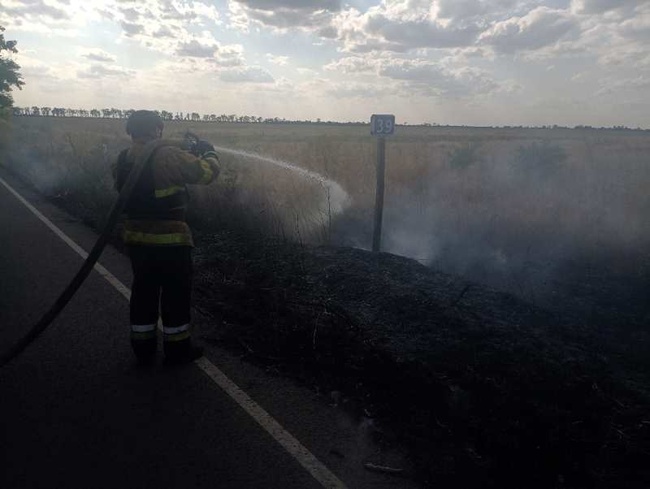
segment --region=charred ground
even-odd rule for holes
[[[649,484],[650,431],[647,354],[650,338],[645,327],[650,309],[641,297],[647,294],[647,270],[631,275],[621,266],[593,268],[588,260],[568,262],[556,285],[558,297],[553,310],[536,307],[513,296],[430,269],[410,259],[384,253],[374,254],[353,248],[315,247],[241,239],[232,234],[201,235],[197,251],[196,306],[223,324],[204,338],[236,350],[249,359],[270,364],[320,389],[342,391],[360,411],[375,418],[380,428],[377,433],[380,442],[408,446],[420,480],[432,487],[572,487],[642,488]]]

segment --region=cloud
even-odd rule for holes
[[[87,68],[77,72],[77,76],[81,78],[102,79],[108,77],[122,77],[133,76],[135,72],[119,67],[110,67],[100,64],[93,64]]]
[[[380,75],[399,80],[405,80],[425,83],[431,85],[439,84],[441,82],[445,83],[451,78],[445,74],[440,66],[432,63],[406,60],[404,61],[394,62],[380,68],[379,73]]]
[[[238,69],[225,71],[220,74],[220,79],[225,82],[232,83],[272,83],[275,81],[271,74],[259,67],[247,67]]]
[[[195,16],[194,12],[190,9],[187,10],[182,8],[188,6],[188,4],[175,4],[175,2],[168,0],[161,0],[158,7],[159,17],[166,20],[173,19],[192,20]]]
[[[234,0],[249,7],[254,9],[272,11],[280,9],[284,9],[314,11],[328,10],[332,11],[341,9],[341,4],[340,0]]]
[[[122,29],[123,35],[131,45],[138,44],[148,50],[168,56],[174,54],[173,62],[181,69],[189,69],[213,73],[217,67],[228,67],[241,66],[243,62],[243,49],[238,45],[223,45],[216,40],[213,34],[222,22],[217,7],[205,1],[149,0],[128,1],[108,0],[101,7],[93,9],[96,19],[102,22],[108,22],[119,25]]]
[[[324,66],[324,69],[328,71],[338,72],[347,74],[360,73],[367,73],[376,72],[378,67],[378,60],[371,57],[352,56],[348,57],[345,57],[330,63]]]
[[[17,20],[33,18],[43,18],[60,21],[61,20],[66,20],[70,18],[69,14],[62,8],[45,3],[43,0],[26,0],[19,2],[9,2],[9,5],[5,5],[3,8],[8,15],[14,19],[13,23]]]
[[[19,54],[17,60],[21,68],[20,71],[25,81],[29,83],[33,80],[38,80],[39,84],[48,83],[58,82],[59,80],[51,66],[43,61]]]
[[[96,50],[89,52],[82,55],[83,57],[92,61],[101,62],[113,62],[117,59],[113,55],[101,50]]]
[[[438,10],[437,15],[439,18],[450,19],[473,17],[485,13],[489,11],[489,6],[484,2],[476,0],[438,0]]]
[[[215,59],[211,61],[222,67],[233,67],[242,66],[244,63],[244,50],[241,45],[233,44],[231,45],[219,46]]]
[[[321,27],[316,31],[316,35],[319,37],[326,39],[336,39],[338,35],[338,32],[336,28],[332,25],[327,25],[322,27]]]
[[[194,38],[205,45],[204,38],[213,39],[211,34],[217,26],[222,24],[217,8],[213,5],[206,1],[148,0],[131,1],[111,0],[105,0],[102,5],[89,9],[94,13],[95,20],[106,21],[120,25],[123,31],[123,36],[129,38],[130,42],[138,42],[146,47],[167,53],[176,52],[179,48],[178,43],[188,43]]]
[[[354,82],[341,82],[337,83],[328,83],[323,92],[336,98],[374,99],[389,95],[397,95],[398,93],[397,88],[382,84],[373,84]]]
[[[393,59],[381,61],[378,71],[379,75],[403,83],[401,90],[403,95],[408,95],[410,91],[429,96],[465,97],[473,95],[483,95],[498,91],[511,90],[516,84],[510,81],[502,86],[494,80],[492,76],[484,70],[475,67],[463,66],[452,68],[440,63],[418,60]]]
[[[125,21],[121,21],[120,24],[126,34],[127,37],[131,37],[140,34],[144,33],[145,30],[142,24],[133,23]]]
[[[171,26],[161,25],[153,34],[154,37],[163,38],[173,38],[176,36],[170,27]]]
[[[341,0],[231,0],[230,5],[232,22],[241,29],[246,29],[249,23],[254,23],[280,29],[299,28],[314,28],[326,26],[330,23],[333,14],[341,10]]]
[[[379,75],[396,80],[406,81],[410,88],[422,92],[432,95],[440,95],[452,91],[457,88],[454,78],[440,66],[435,63],[405,60],[403,61],[398,61],[382,66],[379,70]]]
[[[554,10],[547,7],[538,7],[522,17],[513,17],[501,22],[497,22],[479,36],[479,43],[490,45],[499,52],[506,53],[511,53],[522,50],[535,50],[554,44],[571,35],[579,32],[578,21],[565,11],[561,10]]]
[[[371,83],[378,82],[391,87],[395,92],[407,97],[416,93],[420,95],[432,97],[465,97],[503,92],[512,92],[521,86],[514,80],[507,80],[503,82],[497,82],[492,74],[485,70],[471,65],[471,57],[473,56],[480,60],[486,56],[483,52],[477,53],[477,48],[471,48],[467,57],[462,55],[462,50],[450,50],[450,55],[435,61],[421,57],[414,57],[402,54],[396,56],[385,54],[378,56],[350,56],[335,60],[324,66],[325,71],[345,75],[346,79],[354,81],[364,79]]]
[[[603,81],[600,81],[601,87],[596,93],[598,95],[606,95],[619,94],[623,91],[632,90],[637,90],[640,92],[646,93],[650,88],[650,76],[641,75],[633,78],[612,79]]]
[[[404,22],[392,20],[384,16],[378,15],[369,18],[367,26],[369,33],[380,36],[389,43],[411,49],[420,47],[439,48],[446,48],[472,45],[481,30],[477,25],[472,24],[465,27],[446,27],[441,23],[425,20]]]
[[[629,8],[639,5],[640,1],[638,0],[572,0],[571,7],[574,12],[582,14],[598,14],[613,10]]]
[[[117,9],[127,21],[132,22],[140,19],[141,15],[140,11],[133,7],[120,7],[118,4]]]
[[[407,52],[418,48],[439,49],[472,46],[485,27],[486,19],[476,15],[468,17],[457,17],[484,11],[487,7],[481,1],[479,7],[473,6],[474,2],[465,2],[475,8],[459,9],[452,4],[417,0],[399,0],[389,3],[383,3],[362,13],[351,7],[339,13],[332,21],[330,28],[321,30],[326,37],[332,38],[332,27],[336,29],[337,34],[336,38],[343,44],[342,51],[358,53],[376,51]],[[440,10],[446,6],[447,15],[453,15],[454,19],[440,18]]]
[[[173,66],[172,70],[178,70],[178,69],[195,71],[210,72],[218,71],[222,68],[230,68],[243,66],[244,62],[243,47],[240,45],[219,45],[218,43],[206,45],[193,39],[191,42],[184,43],[182,49],[178,49],[176,53],[179,57],[171,60]]]
[[[500,53],[510,53],[542,49],[561,41],[576,41],[586,29],[604,22],[593,15],[578,15],[571,7],[571,0],[438,0],[434,2],[421,0],[391,0],[368,8],[363,12],[348,6],[333,16],[330,24],[319,28],[315,33],[324,38],[339,41],[342,51],[358,53],[377,52],[412,53],[420,49],[444,51],[450,49],[473,49],[483,46]],[[629,12],[630,8],[619,10],[617,21],[625,20],[624,12]],[[571,52],[572,47],[564,46]]]
[[[642,42],[646,47],[650,40],[650,3],[646,3],[645,5],[637,7],[635,11],[631,13],[629,18],[619,23],[617,31],[623,38]]]
[[[206,58],[213,57],[218,47],[215,45],[202,44],[196,40],[192,40],[188,42],[179,43],[178,49],[176,50],[176,54],[183,56]]]
[[[266,57],[270,63],[280,66],[285,66],[287,65],[289,61],[289,57],[287,56],[277,56],[267,52]]]

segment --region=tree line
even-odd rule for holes
[[[315,120],[290,120],[283,118],[264,118],[256,116],[229,114],[200,114],[196,112],[173,112],[153,110],[165,121],[214,122],[229,123],[254,123],[313,124],[344,125],[367,125],[367,122],[359,121],[342,122],[338,121],[323,121],[319,118]],[[43,117],[67,117],[117,119],[126,119],[133,113],[135,109],[124,109],[107,108],[90,110],[42,106],[22,107],[12,106],[11,110],[14,116]],[[633,128],[623,125],[617,125],[609,127],[602,126],[578,125],[572,127],[553,124],[555,125],[530,126],[524,125],[512,126],[508,125],[498,126],[487,126],[493,129],[566,129],[636,131],[649,131],[649,129]],[[474,126],[458,125],[449,125],[424,122],[413,126],[449,128],[454,127],[461,128]],[[405,122],[400,125],[408,126],[409,124]]]
[[[284,118],[265,118],[257,116],[230,114],[200,114],[196,112],[172,112],[164,110],[154,110],[165,121],[217,122],[244,123],[316,123],[339,124],[365,124],[361,122],[351,122],[343,123],[332,121],[322,121],[319,117],[316,121],[308,120],[288,120]],[[11,109],[14,116],[44,117],[69,117],[92,118],[127,119],[136,109],[118,109],[114,108],[92,109],[75,109],[71,108],[42,106],[22,107],[13,106]]]
[[[60,107],[36,106],[30,107],[12,107],[13,115],[18,116],[64,117],[102,118],[127,119],[136,109],[118,109],[114,108],[90,109],[77,109]],[[261,117],[253,116],[239,116],[235,114],[200,114],[196,112],[190,112],[186,113],[180,112],[173,113],[165,110],[160,111],[154,110],[164,121],[223,122],[253,122],[257,123],[266,122],[280,122],[281,120],[277,118],[273,119],[265,119]]]

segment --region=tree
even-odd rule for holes
[[[4,27],[0,26],[0,109],[13,106],[13,99],[9,93],[13,87],[20,89],[24,84],[22,77],[19,72],[20,66],[7,57],[5,53],[17,53],[16,45],[16,41],[5,41],[3,33]]]

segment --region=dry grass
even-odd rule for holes
[[[641,247],[650,243],[650,229],[645,224],[650,198],[646,190],[650,181],[650,165],[646,164],[650,146],[650,132],[590,130],[400,127],[387,144],[387,174],[384,249],[429,261],[447,260],[444,249],[458,248],[459,243],[474,243],[471,247],[484,247],[486,255],[538,254],[559,247]],[[272,165],[223,154],[224,171],[220,184],[209,192],[197,192],[197,199],[209,209],[205,220],[219,226],[244,224],[267,233],[316,242],[334,236],[338,241],[369,247],[375,194],[375,143],[366,126],[241,124],[173,122],[166,125],[166,137],[180,137],[188,129],[219,146],[253,152],[292,163],[339,182],[352,198],[352,205],[343,216],[332,216],[326,191],[315,182]],[[29,118],[15,118],[11,149],[13,165],[42,189],[53,194],[76,194],[86,208],[101,210],[113,195],[108,167],[129,140],[123,131],[123,120]],[[545,172],[524,160],[532,158],[541,161],[553,158]],[[538,155],[542,146],[548,147],[546,154]]]

